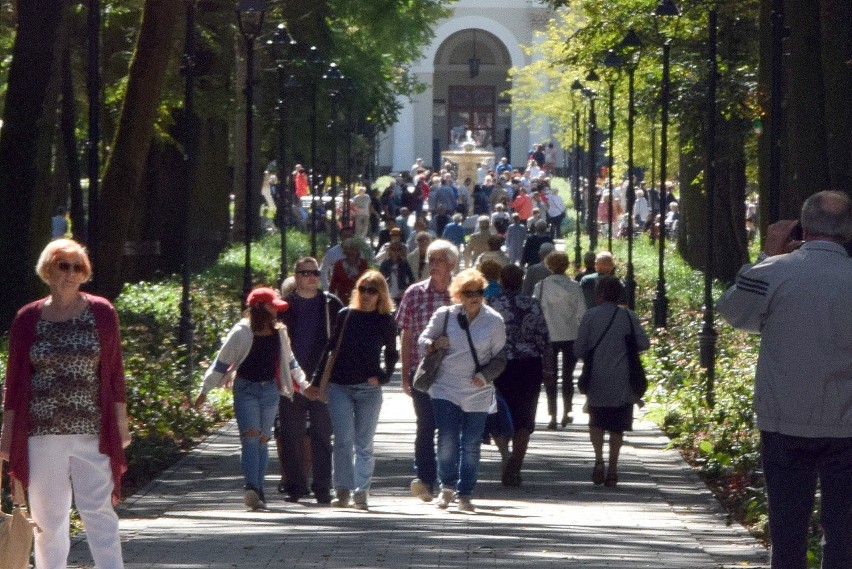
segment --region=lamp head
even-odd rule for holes
[[[253,39],[260,35],[267,6],[267,0],[238,0],[237,13],[239,27],[242,34],[247,38]]]
[[[576,91],[577,90],[581,90],[585,87],[583,85],[578,78],[576,78],[571,85],[571,89]]]
[[[655,9],[654,16],[659,17],[673,17],[680,16],[680,12],[674,0],[660,0]]]
[[[594,69],[592,69],[587,75],[585,79],[589,82],[599,82],[600,78]]]

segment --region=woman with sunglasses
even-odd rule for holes
[[[328,383],[328,409],[331,417],[333,437],[333,481],[336,496],[331,503],[333,507],[349,507],[351,497],[354,508],[368,510],[368,494],[374,468],[373,443],[383,399],[381,385],[388,384],[398,358],[396,342],[396,325],[392,315],[393,305],[385,279],[379,271],[369,270],[358,279],[348,307],[341,310],[323,356],[316,369],[312,384],[305,392],[305,396],[315,399],[321,396],[320,385],[329,358],[333,358]]]
[[[503,318],[494,310],[483,303],[487,280],[477,269],[468,269],[459,273],[450,284],[449,292],[454,304],[435,311],[428,325],[419,338],[420,352],[427,354],[437,349],[446,349],[435,381],[428,391],[432,401],[438,436],[437,459],[441,493],[435,505],[445,510],[457,495],[459,512],[473,513],[475,509],[471,500],[478,476],[480,449],[487,416],[495,401],[494,381],[502,372],[506,364],[504,351],[506,332]]]
[[[69,511],[73,500],[86,527],[88,542],[96,566],[105,569],[123,568],[118,519],[113,507],[120,496],[120,478],[126,467],[124,449],[131,441],[127,418],[125,384],[118,319],[115,309],[106,299],[80,292],[80,286],[91,278],[92,266],[83,245],[68,239],[58,239],[48,244],[39,257],[35,272],[50,288],[49,296],[22,307],[11,325],[5,386],[3,431],[0,440],[0,461],[9,460],[9,473],[28,489],[31,515],[41,531],[35,534],[35,568],[66,567],[69,550]]]

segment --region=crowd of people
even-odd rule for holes
[[[382,405],[382,391],[400,361],[402,391],[411,397],[416,433],[412,451],[412,497],[472,514],[483,440],[492,439],[503,457],[501,480],[505,486],[522,486],[524,460],[534,432],[540,391],[544,388],[552,431],[573,423],[574,368],[583,359],[578,388],[585,394],[594,464],[589,476],[593,485],[618,486],[619,454],[625,432],[632,430],[634,407],[643,403],[634,363],[650,342],[637,315],[625,305],[625,293],[611,252],[587,252],[582,269],[572,273],[567,254],[556,247],[559,214],[550,215],[548,203],[559,198],[543,177],[517,188],[514,198],[485,174],[483,181],[501,196],[487,212],[476,212],[478,183],[463,202],[448,170],[433,177],[425,214],[410,218],[411,210],[386,211],[385,225],[374,244],[359,232],[364,220],[341,230],[342,243],[329,249],[321,260],[302,256],[281,288],[257,287],[246,297],[243,317],[233,325],[203,378],[194,406],[203,407],[212,388],[230,386],[241,445],[244,504],[251,510],[266,508],[265,483],[271,442],[276,442],[281,471],[280,493],[293,503],[311,495],[318,503],[367,510],[376,461],[373,444]],[[757,415],[763,443],[774,567],[802,567],[816,483],[821,480],[826,567],[849,567],[851,434],[849,428],[850,307],[844,286],[852,276],[849,257],[842,245],[852,239],[852,204],[842,192],[819,192],[804,202],[801,221],[781,221],[769,227],[765,259],[745,267],[719,303],[719,313],[735,326],[763,334],[757,372]],[[108,300],[80,291],[94,271],[84,246],[60,237],[43,249],[35,270],[51,291],[47,297],[22,307],[11,326],[0,453],[12,476],[27,487],[34,523],[36,568],[63,566],[68,555],[69,508],[73,499],[86,526],[94,562],[105,569],[123,567],[115,510],[130,437],[118,318]],[[443,354],[428,387],[415,383],[421,360],[436,353]],[[511,171],[504,159],[494,172],[500,177]],[[472,210],[476,231],[466,222]],[[418,165],[414,185],[424,177]]]

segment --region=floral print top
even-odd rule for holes
[[[550,341],[546,322],[539,303],[532,297],[506,291],[491,299],[488,304],[503,317],[506,329],[506,351],[508,360],[527,358],[546,358],[550,351]]]

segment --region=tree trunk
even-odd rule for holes
[[[838,189],[844,188],[852,193],[852,74],[849,69],[852,65],[852,4],[847,0],[824,0],[821,4],[822,48],[822,68],[825,93],[825,116],[831,120],[826,120],[827,170],[830,188]]]
[[[60,31],[67,4],[66,0],[44,0],[39,2],[19,2],[18,7],[18,25],[8,79],[2,130],[0,130],[0,229],[3,233],[0,243],[0,255],[7,260],[6,267],[0,274],[0,290],[4,291],[0,314],[0,325],[7,326],[19,307],[34,296],[36,279],[32,270],[36,260],[33,251],[42,246],[46,239],[34,239],[32,218],[38,177],[37,156],[46,109],[55,108],[48,100],[49,88],[57,57],[56,49],[61,37]]]
[[[176,26],[181,19],[183,4],[170,0],[146,0],[136,50],[130,65],[127,89],[111,154],[105,169],[101,190],[97,249],[99,262],[97,284],[100,293],[112,299],[119,294],[124,283],[124,249],[129,230],[139,210],[143,179],[165,76],[171,54]]]
[[[70,59],[70,48],[66,47],[63,55],[62,78],[62,110],[60,126],[68,183],[68,193],[70,197],[70,217],[74,239],[81,242],[87,242],[87,229],[83,194],[80,181],[81,177],[81,172],[78,147],[75,131],[76,115],[74,96],[74,87]]]

